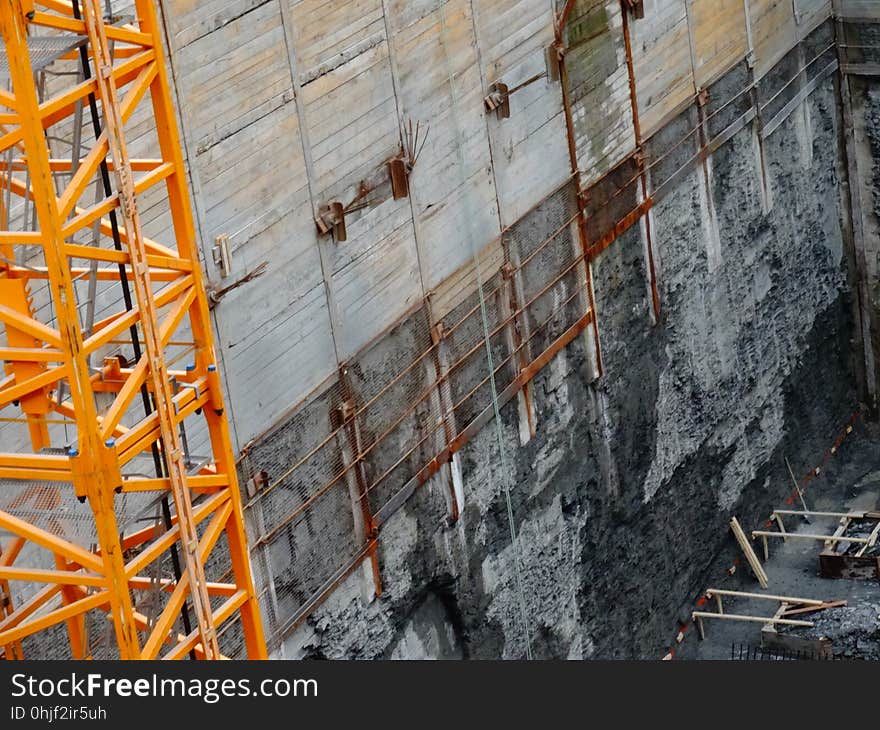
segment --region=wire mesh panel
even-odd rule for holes
[[[443,327],[442,347],[447,361],[446,370],[451,392],[452,414],[456,428],[459,432],[492,404],[491,378],[493,374],[500,389],[512,379],[510,358],[512,354],[505,339],[504,330],[505,322],[501,306],[502,286],[502,275],[498,273],[482,283],[482,303],[479,292],[474,293],[440,321]],[[491,349],[491,366],[486,345],[486,335],[487,331]]]
[[[710,87],[704,110],[704,115],[706,131],[710,138],[714,138],[728,130],[752,110],[753,101],[751,92],[750,71],[748,65],[745,61],[730,69],[721,81]]]
[[[696,106],[689,106],[646,141],[644,152],[653,195],[659,197],[674,186],[680,174],[698,159],[700,144],[700,124]]]
[[[94,660],[116,661],[120,659],[118,647],[115,640],[113,623],[108,614],[102,611],[93,611],[86,615],[85,624],[85,632],[88,642],[88,655],[92,656]],[[70,653],[69,642],[65,642],[69,645],[62,650]]]
[[[799,88],[798,82],[802,66],[800,58],[800,47],[795,47],[784,56],[761,80],[758,86],[758,94],[762,112],[767,120],[771,120],[785,108],[787,104],[793,103]]]
[[[25,637],[22,641],[22,645],[25,656],[39,660],[72,660],[71,649],[65,624],[57,624],[38,634]]]
[[[43,530],[88,548],[96,542],[96,534],[93,516],[88,506],[79,502],[69,485],[60,486],[54,482],[25,482],[21,480],[0,480],[0,509]]]
[[[242,462],[243,481],[252,485],[254,494],[247,508],[249,520],[256,534],[251,548],[262,553],[262,591],[271,590],[275,603],[273,611],[278,630],[296,617],[303,608],[342,567],[353,560],[363,543],[357,536],[349,478],[354,473],[343,457],[344,430],[338,416],[345,400],[342,385],[338,381],[303,405],[290,419],[248,450]]]
[[[537,357],[542,363],[588,324],[589,305],[586,265],[577,230],[578,203],[574,180],[569,180],[503,234],[502,238],[459,273],[451,288],[408,314],[340,367],[338,377],[294,409],[282,423],[247,447],[240,463],[248,501],[246,510],[264,615],[270,628],[269,646],[277,650],[284,638],[350,570],[371,553],[373,541],[385,520],[422,484],[442,470],[467,440],[495,414],[494,395],[501,406],[528,384]],[[450,517],[462,509],[450,480],[447,502]]]
[[[355,410],[354,422],[346,428],[346,438],[352,451],[362,454],[364,481],[366,485],[368,504],[374,515],[434,455],[432,434],[436,429],[437,412],[431,397],[437,377],[433,355],[433,346],[426,310],[422,307],[389,331],[386,336],[353,359],[347,366],[348,387]]]
[[[98,541],[94,517],[88,504],[77,498],[71,485],[52,481],[26,481],[19,479],[0,479],[0,510],[16,517],[45,531],[88,549],[92,548]],[[150,521],[149,514],[159,501],[155,495],[139,493],[123,493],[115,496],[114,503],[117,523],[122,531],[138,528],[144,520]],[[46,449],[44,453],[58,452],[58,450]]]
[[[89,656],[95,660],[120,660],[119,651],[116,643],[113,622],[105,610],[95,609],[73,620],[81,622],[81,640],[83,645],[79,655]],[[31,660],[56,660],[60,661],[74,659],[72,639],[66,624],[62,622],[51,626],[44,630],[21,639],[23,655]],[[61,594],[45,604],[42,612],[61,608],[64,604]]]
[[[526,352],[536,356],[542,352],[557,338],[586,313],[586,281],[580,242],[574,237],[578,207],[575,185],[571,183],[561,188],[508,230],[505,236],[509,241],[511,259],[520,275],[521,291],[519,306],[524,310],[527,326],[521,336]]]

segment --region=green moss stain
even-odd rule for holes
[[[566,26],[567,53],[566,58],[572,104],[573,124],[579,150],[589,148],[589,155],[594,161],[603,157],[610,132],[618,124],[621,113],[627,113],[630,107],[620,108],[611,99],[612,89],[607,82],[616,72],[621,62],[618,52],[624,42],[619,28],[612,31],[606,0],[578,0]],[[581,164],[588,164],[588,160],[580,160]]]
[[[586,43],[607,31],[609,26],[607,11],[605,7],[605,0],[579,0],[573,10],[566,26],[566,41],[568,49],[572,49],[583,43]]]

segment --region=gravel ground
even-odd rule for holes
[[[805,616],[816,625],[810,629],[786,629],[789,634],[804,637],[826,637],[831,639],[835,657],[880,660],[880,582],[869,580],[825,579],[819,575],[820,542],[809,540],[773,540],[770,545],[770,559],[764,566],[769,578],[769,588],[763,591],[748,571],[741,569],[735,578],[711,582],[706,587],[711,587],[824,600],[847,600],[848,606]],[[811,483],[806,498],[809,509],[817,511],[859,511],[877,509],[880,499],[880,430],[862,425],[825,469],[821,477]],[[700,642],[696,630],[688,630],[686,639],[676,654],[678,659],[729,659],[733,643],[760,647],[762,624],[731,621],[706,620],[706,640]],[[727,613],[768,616],[774,613],[778,604],[772,601],[724,598],[724,608]],[[813,518],[811,525],[796,517],[788,517],[786,523],[789,531],[828,534],[838,527],[836,518]],[[724,566],[714,565],[709,575],[725,575]],[[714,611],[716,606],[711,601],[702,610]],[[743,525],[747,532],[757,526]],[[760,554],[760,542],[755,547]]]

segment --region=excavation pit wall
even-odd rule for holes
[[[868,395],[871,401],[876,402],[877,364],[880,353],[880,161],[880,77],[876,70],[880,61],[880,23],[850,23],[843,26],[847,57],[854,69],[849,78],[852,112],[852,130],[846,139],[851,146],[849,163],[854,181],[854,196],[860,214],[855,221],[854,235],[861,289],[861,305],[865,322],[865,339],[870,342],[867,369],[874,372],[873,391]],[[859,68],[869,68],[867,73],[860,72]]]
[[[746,123],[703,161],[698,151],[748,111],[748,66],[740,64],[713,85],[703,110],[691,105],[645,143],[650,189],[664,189],[649,213],[597,256],[592,265],[604,376],[596,380],[592,327],[585,327],[537,373],[529,389],[506,400],[494,420],[485,346],[476,350],[430,395],[419,401],[445,367],[438,350],[455,363],[473,347],[456,348],[455,334],[470,344],[484,335],[482,313],[486,314],[499,395],[513,382],[515,349],[502,326],[506,276],[490,262],[479,275],[485,296],[468,295],[448,314],[450,326],[468,312],[476,312],[433,354],[426,309],[419,307],[343,367],[339,376],[243,451],[242,476],[247,485],[254,560],[272,651],[280,658],[522,658],[530,651],[537,658],[661,657],[691,601],[704,587],[706,567],[729,542],[728,521],[734,513],[747,528],[757,525],[791,492],[784,457],[801,473],[814,464],[858,405],[853,298],[847,272],[852,257],[839,182],[845,176],[837,74],[820,75],[825,58],[811,66],[800,83],[816,87],[782,119],[776,119],[800,88],[785,83],[832,38],[827,24],[788,55],[758,84],[757,99],[778,125],[764,140],[756,122]],[[580,242],[570,226],[573,191],[566,187],[517,223],[515,257],[553,236],[546,255],[555,261],[541,286],[536,265],[509,285],[549,291],[526,315],[550,323],[530,340],[532,360],[589,310],[572,287],[586,284],[576,265],[560,277]],[[655,323],[646,255],[649,222],[661,310]],[[640,203],[639,187],[621,174],[620,214]],[[442,446],[482,414],[482,422],[451,456]],[[381,392],[381,398],[346,422],[345,403],[365,404]],[[506,489],[521,553],[518,570],[509,522]],[[412,480],[438,453],[440,458],[422,486]],[[531,409],[536,433],[527,441],[522,423]],[[417,363],[389,387],[387,372],[401,372],[401,363]],[[404,417],[380,404],[415,404]],[[437,418],[476,388],[450,419]],[[351,455],[376,442],[360,461]],[[703,119],[705,136],[690,133]]]

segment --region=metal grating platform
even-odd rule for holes
[[[89,550],[98,542],[93,513],[88,503],[79,503],[71,483],[32,480],[0,479],[0,510]],[[163,495],[155,493],[135,493],[117,494],[114,502],[116,517],[121,534],[144,526],[158,517],[157,509]],[[138,456],[123,468],[123,476],[141,476],[148,477],[154,474],[151,456]],[[196,473],[210,461],[203,457],[193,457],[190,473]],[[58,449],[46,449],[44,453],[66,453]],[[0,529],[0,536],[5,535],[4,531]]]
[[[69,35],[58,35],[56,36],[37,36],[28,38],[28,48],[30,55],[32,68],[35,73],[44,69],[63,56],[84,44],[86,40],[84,37]],[[0,78],[8,79],[9,68],[7,56],[5,52],[0,58]]]

